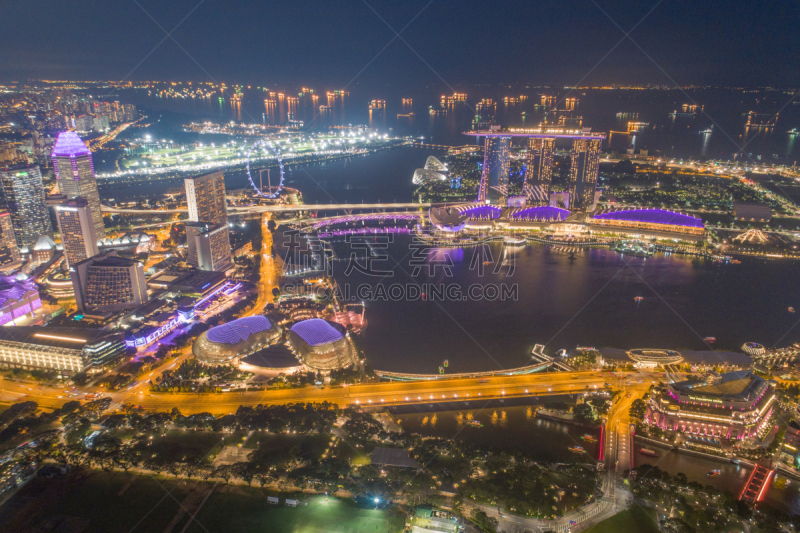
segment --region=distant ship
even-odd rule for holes
[[[722,470],[716,469],[711,471],[706,475],[709,477],[716,477],[720,475]]]
[[[658,455],[655,451],[648,449],[641,448],[639,451],[640,454],[651,457],[658,457]]]
[[[644,298],[640,296],[637,296],[633,299],[637,302],[641,302]]]
[[[703,339],[704,341],[709,343],[713,343],[717,340],[716,337],[704,337]]]
[[[590,434],[583,434],[585,435],[581,436],[581,439],[586,441],[589,442],[597,442],[597,438]]]
[[[482,425],[478,420],[474,420],[474,419],[467,422],[470,425],[476,427],[483,427],[483,423]]]
[[[788,312],[791,313],[795,313],[795,308],[793,307],[788,307]]]
[[[580,446],[573,446],[568,448],[571,452],[580,453],[581,453],[585,450]]]

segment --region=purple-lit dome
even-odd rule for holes
[[[356,352],[349,337],[345,335],[345,329],[339,324],[315,318],[299,322],[290,328],[288,338],[291,349],[300,360],[309,368],[326,371],[348,367],[357,361]]]
[[[631,209],[598,213],[592,217],[597,220],[605,220],[638,223],[673,225],[700,228],[704,227],[702,220],[700,218],[671,211],[659,209]]]
[[[299,322],[290,328],[290,331],[295,333],[301,337],[305,342],[311,346],[319,346],[327,343],[331,343],[341,339],[344,335],[329,322],[319,318],[315,318]]]
[[[247,340],[251,335],[271,328],[271,322],[264,316],[258,315],[243,318],[212,328],[208,332],[208,339],[212,342],[230,344],[235,344],[240,341]]]
[[[281,329],[263,316],[259,315],[239,319],[210,329],[199,336],[193,345],[192,350],[196,358],[205,364],[220,364],[249,355],[274,343],[281,338]]]
[[[540,221],[560,221],[564,220],[569,216],[570,212],[569,210],[551,206],[537,206],[515,211],[511,216],[512,219],[517,220]]]
[[[54,148],[52,153],[52,157],[74,157],[86,155],[90,155],[91,153],[88,147],[74,131],[60,132],[55,143]]]

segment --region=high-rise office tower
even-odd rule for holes
[[[106,236],[96,179],[90,150],[74,131],[60,132],[56,141],[52,155],[53,162],[60,193],[65,195],[70,199],[81,197],[86,199],[90,208],[97,238],[101,239]]]
[[[10,265],[21,261],[20,257],[19,248],[17,244],[14,230],[11,215],[6,209],[0,212],[0,266]]]
[[[78,197],[55,207],[57,221],[63,244],[64,252],[68,267],[72,266],[99,253],[95,228],[93,223],[91,211],[86,198]]]
[[[487,200],[496,201],[503,197],[508,195],[509,157],[511,142],[511,137],[487,137],[485,143],[483,166],[478,200],[482,202]]]
[[[116,311],[135,308],[148,301],[147,288],[142,263],[117,256],[117,252],[113,250],[103,254],[99,254],[72,265],[70,273],[78,309],[82,311],[93,309],[104,311]]]
[[[534,204],[546,204],[549,200],[549,196],[552,179],[552,167],[555,144],[555,138],[529,138],[527,164],[523,194],[527,196],[529,203]]]
[[[187,263],[203,270],[224,271],[231,266],[231,252],[227,222],[227,211],[225,197],[224,173],[219,171],[203,176],[184,179],[190,223],[186,224],[187,245],[188,249]]]
[[[226,271],[233,265],[229,234],[228,225],[210,224],[199,222],[188,222],[186,226],[186,230],[188,250],[187,263],[202,270],[213,271]]]
[[[573,143],[571,156],[570,182],[569,187],[571,208],[592,208],[594,200],[594,195],[598,174],[602,141],[598,139],[576,139]]]
[[[202,176],[184,179],[189,215],[189,220],[193,222],[203,222],[213,224],[227,224],[227,211],[225,197],[225,187],[223,170]]]
[[[23,165],[0,170],[0,184],[3,190],[7,208],[10,214],[17,243],[20,247],[24,246],[33,247],[42,235],[52,236],[52,229],[46,204],[41,172],[38,165]]]

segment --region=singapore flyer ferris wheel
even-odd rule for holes
[[[249,150],[247,156],[246,167],[248,179],[252,187],[261,197],[274,199],[279,197],[283,187],[284,181],[284,167],[279,149],[274,148],[265,140],[260,140],[252,145]],[[263,189],[263,184],[260,177],[258,186],[251,175],[251,157],[257,146],[261,146],[272,152],[278,163],[280,175],[278,185],[272,186],[268,176],[268,184],[265,192]]]

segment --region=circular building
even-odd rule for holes
[[[231,362],[256,352],[278,341],[282,335],[280,327],[272,323],[264,316],[257,315],[250,317],[244,317],[210,329],[199,336],[193,344],[192,351],[195,357],[203,363],[215,365]]]
[[[634,349],[628,351],[627,354],[631,359],[635,361],[640,365],[646,367],[654,367],[658,365],[663,365],[676,364],[682,362],[683,358],[680,352],[671,350],[649,349]]]
[[[289,343],[292,350],[302,363],[312,369],[326,371],[348,367],[357,361],[356,352],[344,328],[336,323],[317,318],[300,321],[291,327],[288,334]]]

